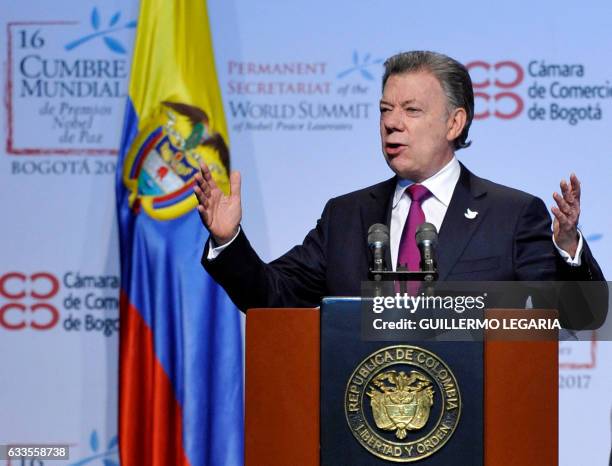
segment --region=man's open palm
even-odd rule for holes
[[[240,172],[234,172],[230,173],[230,194],[226,195],[219,189],[206,165],[202,162],[200,172],[195,177],[194,191],[199,203],[197,208],[203,223],[209,231],[217,245],[225,244],[233,238],[238,230],[242,214],[240,189],[241,185]]]

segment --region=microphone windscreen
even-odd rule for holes
[[[418,227],[415,235],[416,243],[420,244],[423,242],[428,241],[432,243],[437,244],[438,237],[438,233],[436,227],[432,224],[428,222],[425,222]]]
[[[389,228],[383,224],[378,223],[370,226],[368,230],[368,235],[367,239],[370,246],[376,243],[381,243],[385,246],[388,246],[389,242]]]

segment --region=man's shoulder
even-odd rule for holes
[[[358,205],[361,201],[372,198],[377,199],[389,199],[394,190],[396,185],[396,176],[389,179],[367,187],[332,198],[329,202],[334,204],[343,205]]]
[[[536,202],[543,202],[540,198],[527,192],[477,176],[464,167],[461,168],[466,171],[465,176],[473,194],[478,195],[485,192],[491,203],[502,203],[508,205],[524,206]]]

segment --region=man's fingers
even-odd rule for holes
[[[199,204],[203,204],[204,200],[205,202],[205,197],[203,192],[201,188],[197,183],[195,186],[194,184],[193,190],[195,195],[198,200]]]
[[[197,208],[202,216],[202,213],[206,215],[206,221],[208,218],[211,205],[211,199],[212,195],[209,189],[203,192],[199,186],[195,185],[193,189],[198,201],[198,205]],[[205,220],[205,217],[202,217],[202,220]]]
[[[562,180],[560,183],[561,192],[566,201],[572,203],[580,200],[581,190],[581,184],[579,180],[576,175],[572,173],[569,179],[569,184],[566,180]]]
[[[201,163],[200,161],[200,168],[203,179],[207,186],[212,190],[218,189],[217,185],[207,165],[202,161]]]
[[[206,163],[202,161],[200,163],[200,171],[202,175],[205,179],[210,176],[210,171]]]
[[[212,195],[210,188],[206,183],[203,187],[196,184],[193,188],[194,192],[200,203],[201,203],[210,198]]]
[[[576,194],[573,190],[573,187],[564,180],[562,180],[560,184],[561,190],[563,197],[567,202],[572,204],[575,202],[576,198]]]
[[[570,204],[566,201],[566,199],[559,194],[555,192],[554,194],[553,192],[553,197],[557,204],[559,209],[565,213],[563,214],[570,215],[571,213],[571,208]]]
[[[199,200],[202,201],[206,198],[212,197],[212,190],[210,184],[206,180],[202,179],[201,174],[196,174],[195,179],[196,183],[194,185],[194,191]]]
[[[204,162],[200,162],[200,172],[196,174],[196,179],[201,186],[203,187],[204,184],[206,184],[208,179],[212,178],[208,167]]]
[[[557,207],[553,206],[552,208],[551,206],[551,210],[556,219],[558,220],[560,227],[566,227],[569,222],[567,216]]]
[[[206,183],[201,173],[202,172],[197,172],[194,178],[195,184],[194,188],[196,186],[200,187],[201,190],[203,190]]]
[[[230,195],[232,195],[240,197],[241,195],[241,177],[240,172],[236,171],[232,171],[230,175]]]
[[[581,184],[574,172],[570,176],[570,182],[573,194],[574,194],[575,198],[579,200],[580,199],[581,191]]]

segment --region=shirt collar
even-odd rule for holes
[[[455,187],[459,179],[461,168],[457,159],[454,155],[450,162],[435,174],[421,183],[424,186],[447,208],[449,204]],[[393,199],[393,208],[396,207],[407,187],[415,183],[411,180],[398,178]]]

